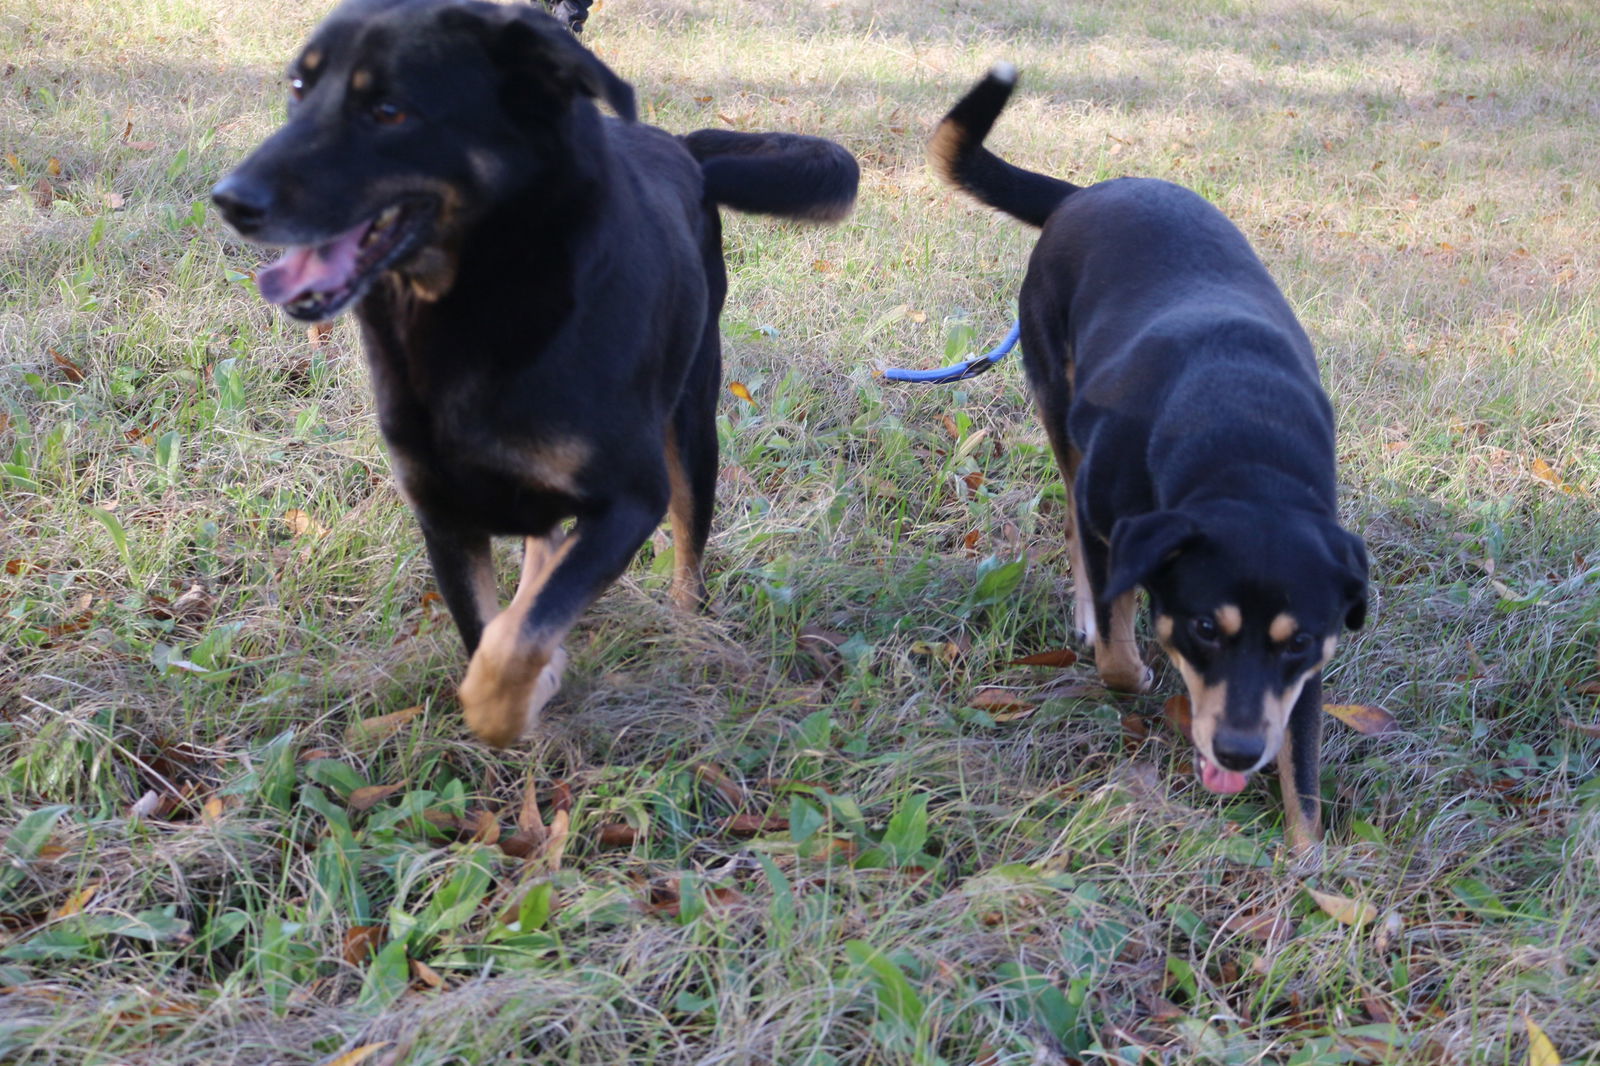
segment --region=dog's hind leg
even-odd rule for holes
[[[1306,681],[1290,714],[1289,724],[1278,758],[1280,787],[1285,810],[1285,834],[1293,853],[1303,854],[1315,846],[1322,838],[1320,782],[1320,754],[1323,718],[1320,670]]]
[[[703,567],[703,553],[711,530],[716,486],[718,445],[714,411],[720,384],[720,348],[714,317],[665,434],[665,455],[670,487],[669,513],[674,543],[674,571],[671,594],[675,606],[690,611],[704,607],[706,596]]]
[[[559,543],[525,551],[523,577],[512,603],[486,626],[481,643],[472,658],[460,690],[461,709],[470,728],[487,743],[504,747],[532,729],[542,708],[558,687],[566,659],[561,643],[584,609],[609,585],[619,577],[633,555],[659,523],[667,505],[664,490],[656,500],[629,496],[613,500],[602,509],[580,517],[571,534]]]
[[[421,528],[440,593],[457,626],[469,655],[476,651],[485,627],[499,612],[498,592],[488,535],[480,533],[463,531],[432,522],[419,514]]]

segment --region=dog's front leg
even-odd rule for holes
[[[419,521],[440,593],[456,624],[469,656],[478,648],[485,627],[499,612],[498,591],[491,554],[490,539],[487,534],[462,530],[435,522],[419,514]]]
[[[485,627],[483,638],[471,660],[459,692],[466,724],[484,741],[495,746],[506,746],[535,727],[539,712],[558,689],[566,657],[561,643],[584,609],[619,576],[642,543],[658,525],[667,507],[663,498],[655,507],[635,500],[614,503],[601,512],[580,518],[570,535],[559,542],[529,540],[521,581],[511,604]]]
[[[1080,557],[1084,564],[1084,578],[1092,610],[1086,613],[1093,621],[1092,635],[1096,668],[1104,685],[1116,691],[1143,693],[1149,689],[1153,679],[1152,671],[1142,662],[1136,637],[1137,588],[1130,589],[1109,602],[1105,600],[1103,591],[1107,584],[1109,553],[1105,541],[1089,533],[1084,512],[1079,509],[1075,561]],[[1080,598],[1080,611],[1084,601]]]
[[[1280,786],[1285,810],[1285,833],[1292,851],[1303,855],[1321,841],[1320,756],[1323,717],[1320,670],[1306,681],[1290,714],[1288,729],[1278,756]]]

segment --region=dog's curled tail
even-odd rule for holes
[[[701,166],[707,196],[714,202],[739,211],[821,222],[835,222],[847,215],[855,202],[860,172],[855,158],[840,145],[820,137],[780,133],[752,133],[704,128],[683,136],[684,144]]]
[[[1012,64],[1002,62],[997,65],[947,113],[936,129],[928,145],[928,158],[935,171],[945,180],[987,204],[1036,227],[1041,226],[1062,199],[1080,187],[1009,164],[983,147],[984,141],[1017,84],[1017,70]]]

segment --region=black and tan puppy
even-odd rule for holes
[[[930,141],[930,160],[944,178],[983,202],[1042,229],[1019,296],[1026,373],[1067,486],[1078,627],[1094,647],[1098,672],[1110,688],[1143,692],[1150,682],[1135,639],[1136,591],[1147,590],[1157,637],[1188,686],[1199,779],[1212,792],[1233,793],[1276,757],[1286,805],[1288,838],[1299,849],[1320,837],[1321,669],[1333,653],[1338,633],[1364,623],[1368,563],[1362,541],[1338,525],[1333,420],[1309,342],[1288,304],[1239,230],[1196,193],[1164,181],[1121,177],[1083,188],[1009,165],[981,146],[1016,84],[1015,69],[1000,64],[950,111]]]
[[[690,608],[704,599],[701,556],[710,528],[717,467],[714,413],[721,377],[718,320],[726,290],[718,205],[795,218],[833,221],[851,209],[857,182],[857,164],[841,147],[820,138],[705,130],[680,138],[634,121],[634,92],[551,17],[532,5],[440,0],[347,0],[318,28],[291,67],[289,120],[212,190],[217,208],[246,239],[284,251],[256,275],[263,296],[298,319],[321,321],[352,305],[361,325],[382,430],[398,480],[420,524],[441,590],[472,658],[460,694],[467,723],[485,741],[503,746],[528,730],[560,682],[565,634],[669,512],[675,541],[674,600]],[[525,537],[522,580],[502,611],[489,549],[493,534]],[[605,100],[620,118],[602,118],[594,100]]]

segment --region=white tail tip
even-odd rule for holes
[[[994,63],[989,72],[990,77],[1005,84],[1015,84],[1017,80],[1017,70],[1014,64],[1004,61]]]

